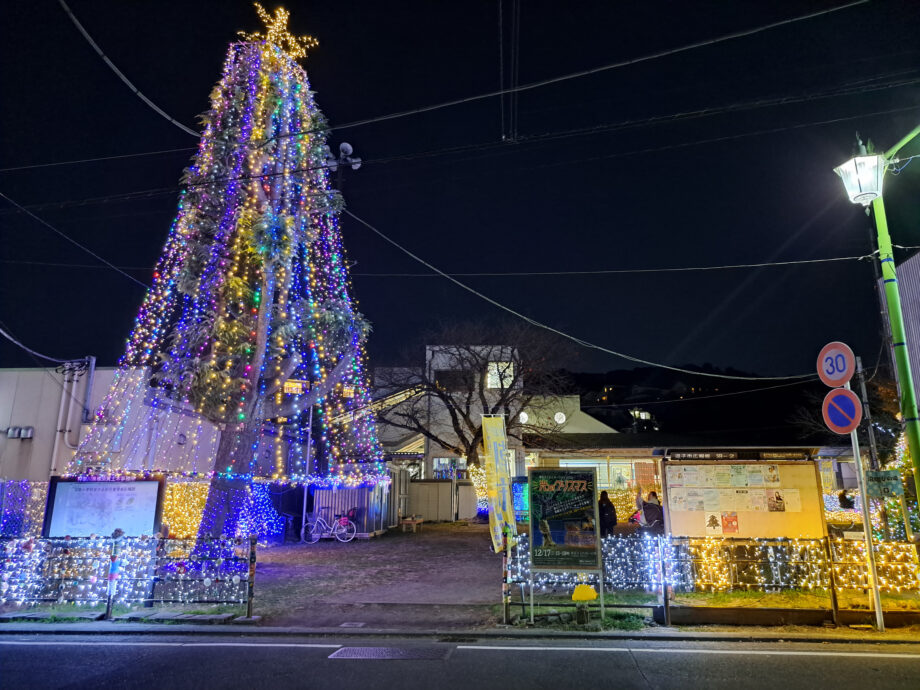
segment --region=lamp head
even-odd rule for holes
[[[881,196],[883,177],[888,161],[881,155],[861,155],[853,158],[834,169],[843,182],[851,202],[867,206],[875,199]]]

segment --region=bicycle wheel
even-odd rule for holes
[[[323,531],[321,523],[318,521],[314,521],[307,525],[307,531],[305,535],[306,539],[304,541],[314,545],[322,536]]]
[[[355,524],[351,520],[347,520],[345,525],[338,521],[333,529],[333,534],[338,541],[345,543],[349,542],[355,537],[357,529]]]

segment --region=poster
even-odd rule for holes
[[[780,481],[778,465],[770,464],[763,468],[764,480],[764,484],[767,486],[780,486]]]
[[[705,514],[705,528],[707,536],[721,536],[723,532],[722,523],[722,517],[720,512],[709,512],[708,510]]]
[[[829,460],[821,460],[819,463],[819,469],[823,488],[826,490],[837,490],[837,485],[836,476],[833,465],[833,461]]]
[[[764,475],[762,466],[749,465],[747,468],[747,479],[749,487],[762,487],[764,484]]]
[[[686,511],[701,511],[705,510],[704,504],[703,489],[688,489],[686,495]]]
[[[785,512],[802,512],[802,507],[800,489],[783,489],[782,492],[785,503]]]
[[[739,525],[738,516],[736,511],[724,511],[721,513],[722,529],[722,534],[737,534],[739,530]]]
[[[703,495],[703,499],[704,509],[707,511],[716,511],[720,510],[721,501],[720,500],[720,493],[719,489],[704,489],[702,493]]]
[[[699,471],[701,468],[694,466],[683,467],[683,478],[684,486],[699,486]]]
[[[784,496],[784,490],[776,489],[768,489],[766,492],[768,508],[769,512],[786,512],[786,506]]]
[[[753,512],[767,512],[768,508],[767,503],[766,492],[762,490],[749,490],[748,499],[750,507],[749,510]]]
[[[676,488],[685,486],[683,471],[681,466],[668,465],[666,469],[666,474],[668,486],[670,488]]]
[[[731,486],[731,470],[730,466],[721,465],[719,466],[714,466],[715,486],[720,487],[727,487]]]
[[[734,499],[734,510],[741,512],[752,510],[750,497],[751,491],[747,489],[736,489]]]
[[[594,468],[562,469],[532,468],[529,473],[532,547],[531,552],[531,566],[536,569],[561,570],[579,570],[596,569],[600,567],[600,557],[598,532],[595,526],[597,509],[595,473]]]
[[[675,511],[683,511],[687,510],[686,505],[686,490],[682,488],[671,488],[668,493],[668,502],[670,510]]]
[[[109,536],[116,529],[121,529],[126,536],[153,535],[160,527],[160,515],[162,508],[163,483],[154,480],[120,481],[63,481],[54,477],[49,488],[48,511],[43,534],[48,537],[88,537],[92,534]]]
[[[736,508],[735,489],[720,489],[720,510],[735,510]]]
[[[748,476],[747,467],[744,465],[731,465],[730,475],[731,481],[731,485],[734,487],[748,487]]]
[[[701,471],[699,476],[700,486],[705,487],[715,487],[715,466],[700,466]]]

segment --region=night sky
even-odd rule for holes
[[[447,273],[576,271],[721,265],[866,255],[872,221],[848,201],[832,168],[850,157],[856,130],[887,149],[920,122],[920,14],[916,1],[873,2],[729,41],[520,93],[513,127],[511,98],[491,98],[426,113],[331,132],[331,146],[348,140],[366,165],[344,177],[348,209]],[[185,148],[163,155],[0,172],[0,192],[146,283],[175,213],[178,179],[198,141],[155,113],[125,86],[90,47],[55,0],[4,2],[0,11],[0,168]],[[879,355],[879,318],[870,262],[849,261],[798,266],[699,272],[564,276],[465,277],[470,286],[528,316],[605,347],[673,365],[710,363],[775,376],[808,373],[825,342],[844,339],[871,365]],[[319,105],[334,126],[499,89],[500,80],[498,1],[287,2],[292,31],[318,36],[321,45],[304,62]],[[103,366],[118,361],[144,290],[0,200],[0,321],[26,345],[56,358],[96,355]],[[518,80],[523,84],[644,56],[844,4],[837,2],[557,2],[520,2]],[[160,108],[194,128],[237,31],[263,29],[249,2],[69,1],[70,8],[111,60]],[[371,275],[429,272],[345,215],[342,220],[359,306],[375,326],[369,342],[370,366],[394,363],[403,347],[440,322],[504,318],[500,311],[439,277]],[[920,161],[886,180],[886,201],[894,243],[920,246]],[[633,366],[627,361],[572,345],[572,369],[601,371]],[[511,82],[513,0],[504,0],[504,85]],[[34,359],[0,340],[0,366],[35,366]],[[920,154],[920,139],[901,154]]]

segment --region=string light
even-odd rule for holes
[[[108,395],[68,468],[68,474],[110,476],[158,473],[168,477],[167,508],[171,528],[186,536],[196,523],[193,513],[202,507],[197,530],[242,534],[258,525],[260,535],[276,534],[280,518],[267,510],[260,483],[330,487],[375,486],[389,481],[373,415],[360,413],[372,404],[365,370],[368,324],[357,310],[338,218],[343,203],[326,169],[326,127],[303,69],[293,60],[317,44],[314,38],[293,36],[287,29],[289,13],[281,8],[272,15],[255,5],[266,27],[265,34],[243,34],[244,42],[230,45],[220,80],[212,92],[198,151],[185,173],[176,216]],[[212,482],[206,497],[202,488],[177,488],[185,481]],[[284,386],[290,380],[305,382],[304,386]],[[232,504],[233,515],[221,514]]]
[[[114,604],[126,604],[150,601],[177,603],[209,602],[243,603],[247,600],[249,548],[243,539],[208,540],[202,548],[202,540],[162,540],[151,536],[111,538],[92,536],[87,538],[18,539],[6,540],[0,546],[0,604],[51,603],[71,602],[90,606],[106,603],[111,585]]]

